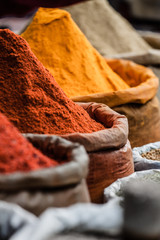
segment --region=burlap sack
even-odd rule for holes
[[[107,0],[87,0],[89,1],[79,3],[72,6],[65,7],[64,9],[68,11],[71,15],[73,19],[87,38],[91,43],[98,51],[102,56],[106,57],[110,57],[116,54],[128,53],[145,53],[151,48],[139,35],[127,20],[123,17],[111,7]]]
[[[73,19],[84,34],[90,42],[98,51],[101,55],[107,58],[115,58],[126,59],[131,60],[137,63],[146,65],[151,64],[160,64],[160,50],[155,51],[152,47],[160,48],[159,34],[151,33],[147,33],[144,31],[139,35],[136,31],[126,19],[122,17],[119,13],[114,10],[107,0],[87,0],[89,1],[79,3],[72,6],[64,7],[63,9],[67,10],[71,15]],[[136,3],[141,2],[140,0]]]
[[[44,153],[50,157],[54,156],[54,159],[56,159],[60,162],[67,162],[57,167],[43,169],[41,170],[33,171],[26,173],[16,172],[18,173],[3,175],[2,173],[0,176],[0,200],[16,203],[18,204],[27,210],[37,215],[38,215],[47,208],[52,206],[57,207],[64,207],[79,202],[89,202],[89,198],[88,191],[85,180],[88,172],[88,157],[83,147],[76,143],[76,144],[70,142],[56,136],[48,136],[35,134],[26,134],[25,136],[38,148]]]
[[[92,118],[99,122],[103,123],[106,128],[107,129],[96,132],[88,134],[76,133],[63,136],[67,139],[73,142],[78,142],[83,145],[89,154],[90,160],[89,172],[87,180],[89,190],[92,202],[97,203],[103,203],[103,191],[106,186],[108,186],[117,179],[126,176],[130,175],[134,170],[132,155],[132,153],[129,141],[127,141],[128,137],[128,125],[127,118],[124,116],[119,114],[112,110],[104,104],[90,103],[77,103],[80,105],[87,111]]]
[[[156,49],[160,49],[160,33],[157,32],[157,33],[150,31],[138,31],[138,32],[143,39],[152,47]]]
[[[115,54],[111,56],[110,57],[114,58],[134,61],[135,63],[145,65],[155,65],[160,64],[160,50],[156,49],[150,49],[145,52],[141,53],[129,53],[131,52],[127,53],[119,54]]]
[[[158,141],[160,140],[160,112],[159,101],[157,97],[154,97],[153,99],[149,101],[145,104],[134,104],[134,103],[118,106],[113,108],[113,109],[121,114],[123,114],[128,118],[129,126],[129,138],[132,147],[136,147],[141,146],[148,143]]]
[[[91,101],[100,103],[104,103],[111,107],[116,111],[117,111],[121,114],[123,114],[128,118],[129,126],[129,138],[132,147],[140,146],[150,142],[160,141],[160,114],[159,101],[155,98],[153,99],[158,89],[159,81],[158,79],[150,69],[136,64],[130,61],[122,60],[107,60],[107,62],[113,70],[121,76],[131,87],[129,89],[102,94],[102,93],[95,94],[84,96],[78,96],[71,99],[75,101],[89,102]],[[149,128],[149,134],[147,133]]]
[[[149,67],[160,80],[160,64],[158,67],[158,64],[155,68],[155,66],[149,66]],[[159,87],[156,95],[160,101],[160,87]]]
[[[142,52],[130,52],[113,54],[110,56],[109,57],[113,58],[129,60],[133,61],[138,64],[146,65],[159,65],[160,63],[160,34],[149,31],[138,31],[138,32],[140,35],[150,47],[146,50]]]
[[[106,60],[108,64],[112,69],[114,71],[123,78],[130,87],[130,88],[123,90],[106,93],[102,93],[92,94],[85,96],[77,96],[72,98],[73,101],[80,102],[93,102],[104,103],[110,107],[113,107],[129,103],[138,103],[143,104],[145,103],[154,97],[158,89],[159,84],[159,80],[158,79],[150,69],[139,65],[134,63],[130,61],[114,59]]]

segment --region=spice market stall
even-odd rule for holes
[[[38,215],[47,208],[53,206],[61,207],[68,206],[74,203],[81,202],[88,202],[90,200],[85,180],[88,172],[88,157],[83,147],[78,144],[72,143],[56,136],[52,136],[46,137],[38,135],[32,135],[32,134],[25,136],[38,148],[34,148],[32,144],[28,142],[12,124],[8,120],[4,115],[0,114],[0,120],[1,124],[0,131],[1,142],[0,149],[0,199],[9,202],[16,203],[34,214]],[[44,155],[38,150],[39,148],[44,154]]]
[[[116,11],[112,7],[107,0],[89,0],[77,4],[72,6],[62,8],[70,13],[73,19],[90,42],[98,51],[103,56],[107,58],[122,58],[126,59],[131,60],[139,64],[160,64],[160,50],[154,50],[136,31],[127,20]]]
[[[128,123],[126,117],[116,113],[105,105],[89,103],[90,104],[77,104],[68,98],[49,72],[44,67],[35,56],[30,49],[28,44],[24,39],[8,30],[1,30],[0,33],[1,44],[0,48],[3,48],[3,55],[0,60],[5,64],[1,68],[1,79],[2,87],[0,90],[0,106],[1,110],[18,129],[23,133],[35,133],[47,135],[55,134],[66,138],[74,142],[78,142],[84,145],[86,149],[90,154],[90,169],[87,180],[92,202],[102,202],[104,188],[120,177],[127,176],[134,171],[131,147],[128,141]],[[5,44],[9,42],[11,44]]]
[[[148,32],[143,30],[137,32],[126,19],[113,9],[107,0],[89,0],[72,6],[64,7],[63,9],[69,12],[73,19],[90,42],[99,52],[103,56],[106,58],[115,58],[122,59],[131,60],[139,64],[145,65],[152,69],[156,76],[160,79],[160,72],[159,68],[160,58],[160,34],[149,31]],[[143,112],[144,107],[141,104],[140,109]],[[151,140],[147,143],[155,141],[151,139],[149,139]],[[157,94],[159,100],[160,93]],[[134,104],[131,109],[135,108]],[[141,145],[146,144],[144,141]],[[153,109],[149,105],[148,108]],[[137,118],[141,118],[140,114]],[[151,114],[156,111],[152,111]],[[153,104],[155,105],[155,100]],[[133,116],[131,114],[130,118]],[[134,5],[138,4],[138,2]],[[135,146],[139,146],[138,144]]]
[[[75,102],[91,102],[104,103],[118,112],[127,116],[129,123],[129,138],[132,147],[139,146],[151,142],[160,140],[160,112],[159,101],[155,96],[158,89],[159,80],[150,69],[141,66],[129,61],[119,60],[106,60],[94,49],[71,18],[70,14],[63,10],[57,9],[48,9],[40,8],[33,18],[33,20],[22,35],[28,42],[32,50],[38,58],[53,75],[66,94]],[[148,125],[151,130],[148,136]]]

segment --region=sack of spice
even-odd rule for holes
[[[160,141],[160,108],[158,98],[154,97],[158,89],[159,81],[157,77],[153,73],[150,69],[134,63],[130,61],[122,60],[107,60],[107,62],[111,68],[125,80],[127,84],[130,84],[130,88],[123,90],[102,94],[102,93],[76,97],[72,98],[74,101],[78,101],[89,102],[89,101],[105,103],[115,111],[126,116],[128,120],[129,126],[129,138],[132,147],[137,147],[151,142]],[[148,128],[150,132],[148,133]]]
[[[34,142],[36,148],[23,137],[19,132],[8,120],[3,114],[0,114],[0,136],[1,140],[0,149],[0,200],[16,203],[26,209],[37,215],[39,215],[42,211],[51,206],[61,207],[70,205],[77,202],[89,202],[89,195],[85,181],[88,171],[88,157],[83,147],[76,143],[72,143],[57,136],[51,136],[45,137],[40,135],[36,136],[29,135],[28,138]],[[40,148],[45,155],[42,154],[37,148]]]
[[[121,206],[119,200],[113,200],[106,204],[97,205],[95,204],[76,204],[66,208],[59,208],[61,209],[54,208],[50,208],[43,212],[40,216],[37,221],[34,225],[29,224],[25,226],[18,232],[14,234],[10,240],[26,240],[30,239],[39,240],[43,240],[60,239],[61,235],[63,239],[78,239],[82,240],[83,239],[89,240],[108,239],[107,237],[111,236],[113,240],[118,236],[119,236],[122,230],[123,218],[123,210]],[[102,239],[99,235],[103,235]],[[91,235],[87,235],[88,232]]]
[[[104,202],[107,202],[111,200],[117,198],[115,199],[121,198],[123,201],[124,197],[124,194],[125,190],[128,186],[134,182],[136,184],[137,182],[140,186],[141,182],[142,184],[146,182],[151,182],[157,184],[155,183],[160,183],[160,170],[158,169],[151,169],[153,170],[138,171],[134,173],[129,176],[119,179],[113,183],[108,187],[104,190]]]
[[[67,208],[55,209],[57,208],[51,208],[45,211],[40,217],[36,223],[36,225],[31,225],[25,226],[18,232],[14,234],[10,240],[27,240],[32,237],[35,240],[73,240],[77,239],[82,240],[102,240],[139,239],[159,239],[160,229],[159,230],[160,218],[160,200],[159,202],[160,194],[159,190],[160,184],[148,180],[144,182],[133,179],[130,183],[127,183],[122,192],[120,192],[118,196],[113,197],[113,199],[102,205],[84,204],[77,204]],[[127,237],[123,238],[127,235]]]
[[[35,56],[24,39],[8,30],[0,30],[0,49],[3,53],[0,57],[0,70],[1,74],[0,81],[1,86],[0,91],[0,109],[22,133],[55,134],[60,136],[64,136],[74,142],[78,142],[84,145],[86,149],[90,154],[90,169],[88,177],[88,184],[91,195],[91,200],[95,202],[102,202],[103,193],[103,189],[118,178],[131,174],[134,170],[131,148],[129,142],[127,142],[128,136],[128,123],[126,117],[116,113],[106,106],[99,104],[88,104],[80,106],[68,98],[56,82],[53,77],[44,67]],[[115,78],[119,79],[118,75],[113,75]],[[108,65],[108,71],[112,73]],[[66,68],[61,68],[62,71]],[[42,204],[46,201],[42,201]]]
[[[117,113],[105,105],[104,104],[90,103],[77,103],[85,109],[90,116],[92,118],[99,122],[103,123],[106,129],[88,134],[89,133],[75,133],[63,135],[63,137],[73,142],[78,142],[84,146],[88,153],[90,158],[89,173],[87,179],[88,186],[92,202],[99,203],[103,203],[103,191],[106,186],[108,186],[117,179],[129,175],[134,172],[133,167],[132,153],[130,144],[128,140],[128,123],[126,117]]]
[[[2,240],[6,240],[10,239],[10,237],[19,231],[25,226],[29,224],[34,225],[37,219],[33,214],[28,212],[17,205],[15,204],[9,203],[2,201],[0,201],[0,239]]]
[[[136,172],[128,177],[120,179],[107,188],[106,188],[104,193],[105,195],[105,201],[119,200],[121,205],[124,210],[123,217],[123,236],[126,236],[121,239],[159,239],[160,233],[160,227],[159,229],[160,221],[160,190],[159,192],[160,184],[160,170],[148,170],[146,171]]]
[[[134,169],[132,157],[132,153],[130,144],[128,140],[128,123],[126,117],[115,112],[105,105],[104,104],[88,103],[78,103],[89,115],[92,118],[98,122],[102,123],[106,128],[106,129],[90,133],[78,133],[78,132],[67,134],[59,135],[62,137],[72,142],[77,142],[84,146],[90,158],[89,171],[87,178],[87,183],[92,203],[103,203],[103,192],[104,188],[108,186],[117,179],[128,175],[133,173]],[[34,137],[36,140],[38,135],[32,134],[27,134],[27,135],[34,145]],[[47,134],[43,136],[44,141],[41,146],[41,150],[43,150],[43,145],[46,146],[45,138],[47,138]],[[28,136],[33,136],[31,138]]]
[[[72,142],[77,142],[84,146],[89,155],[90,161],[89,168],[89,172],[87,178],[87,182],[90,195],[92,202],[97,203],[103,203],[103,192],[104,188],[108,186],[113,182],[119,178],[130,175],[134,170],[132,155],[130,144],[128,140],[128,123],[126,117],[115,112],[105,105],[104,104],[88,103],[78,103],[89,115],[92,118],[101,123],[107,128],[103,130],[90,133],[76,133],[78,132],[62,135],[60,135],[64,138]],[[46,148],[48,135],[25,134],[30,141],[38,148],[37,141],[37,137],[40,136],[42,143],[40,148],[43,152],[43,146]]]
[[[160,184],[160,170],[154,169],[155,170],[138,171],[134,173],[127,177],[119,179],[104,190],[104,201],[109,202],[114,200],[121,201],[120,203],[124,210],[123,219],[123,236],[125,236],[125,239],[158,239],[160,234],[160,227],[159,229],[160,221],[160,190],[159,192]]]
[[[141,171],[151,169],[160,169],[160,142],[154,142],[156,143],[152,143],[139,147],[137,147],[133,148],[132,153],[133,151],[133,156],[135,171]]]
[[[28,42],[32,50],[48,70],[52,73],[56,80],[65,92],[73,101],[84,102],[93,102],[104,103],[111,107],[119,107],[114,109],[114,110],[126,115],[129,121],[129,138],[132,147],[139,146],[150,142],[159,141],[160,139],[160,114],[159,103],[157,99],[152,99],[156,94],[158,88],[159,80],[150,69],[141,66],[129,61],[119,60],[105,60],[91,45],[74,22],[66,11],[58,9],[48,9],[40,8],[34,17],[31,23],[22,35]],[[152,130],[148,137],[148,129],[147,124]]]
[[[116,73],[117,73],[127,81],[130,81],[131,85],[128,94],[129,101],[127,101],[127,90],[123,96],[119,92],[119,102],[121,97],[126,99],[125,104],[123,102],[122,105],[117,104],[112,108],[121,114],[124,114],[128,118],[129,126],[129,138],[132,147],[141,146],[148,143],[158,141],[160,140],[159,129],[160,131],[160,105],[158,97],[153,97],[149,94],[154,90],[154,94],[158,90],[159,80],[153,73],[150,69],[133,63],[129,61],[115,60],[109,60],[108,63]],[[149,128],[149,134],[147,133]]]

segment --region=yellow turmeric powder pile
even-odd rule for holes
[[[34,17],[31,23],[22,35],[28,42],[32,50],[37,57],[52,74],[56,80],[68,96],[71,97],[91,94],[101,92],[111,92],[128,88],[130,87],[115,73],[112,70],[107,64],[105,60],[92,46],[71,18],[70,14],[64,10],[40,8]]]

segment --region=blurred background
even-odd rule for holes
[[[138,30],[147,31],[160,32],[160,0],[108,0],[112,7],[117,11],[124,17]],[[8,28],[10,29],[17,34],[21,32],[28,24],[30,22],[34,12],[30,13],[24,17],[18,18],[14,17],[10,17],[0,18],[0,28]]]
[[[114,8],[130,22],[136,29],[141,30],[160,32],[160,0],[109,0],[109,2],[112,6]]]

